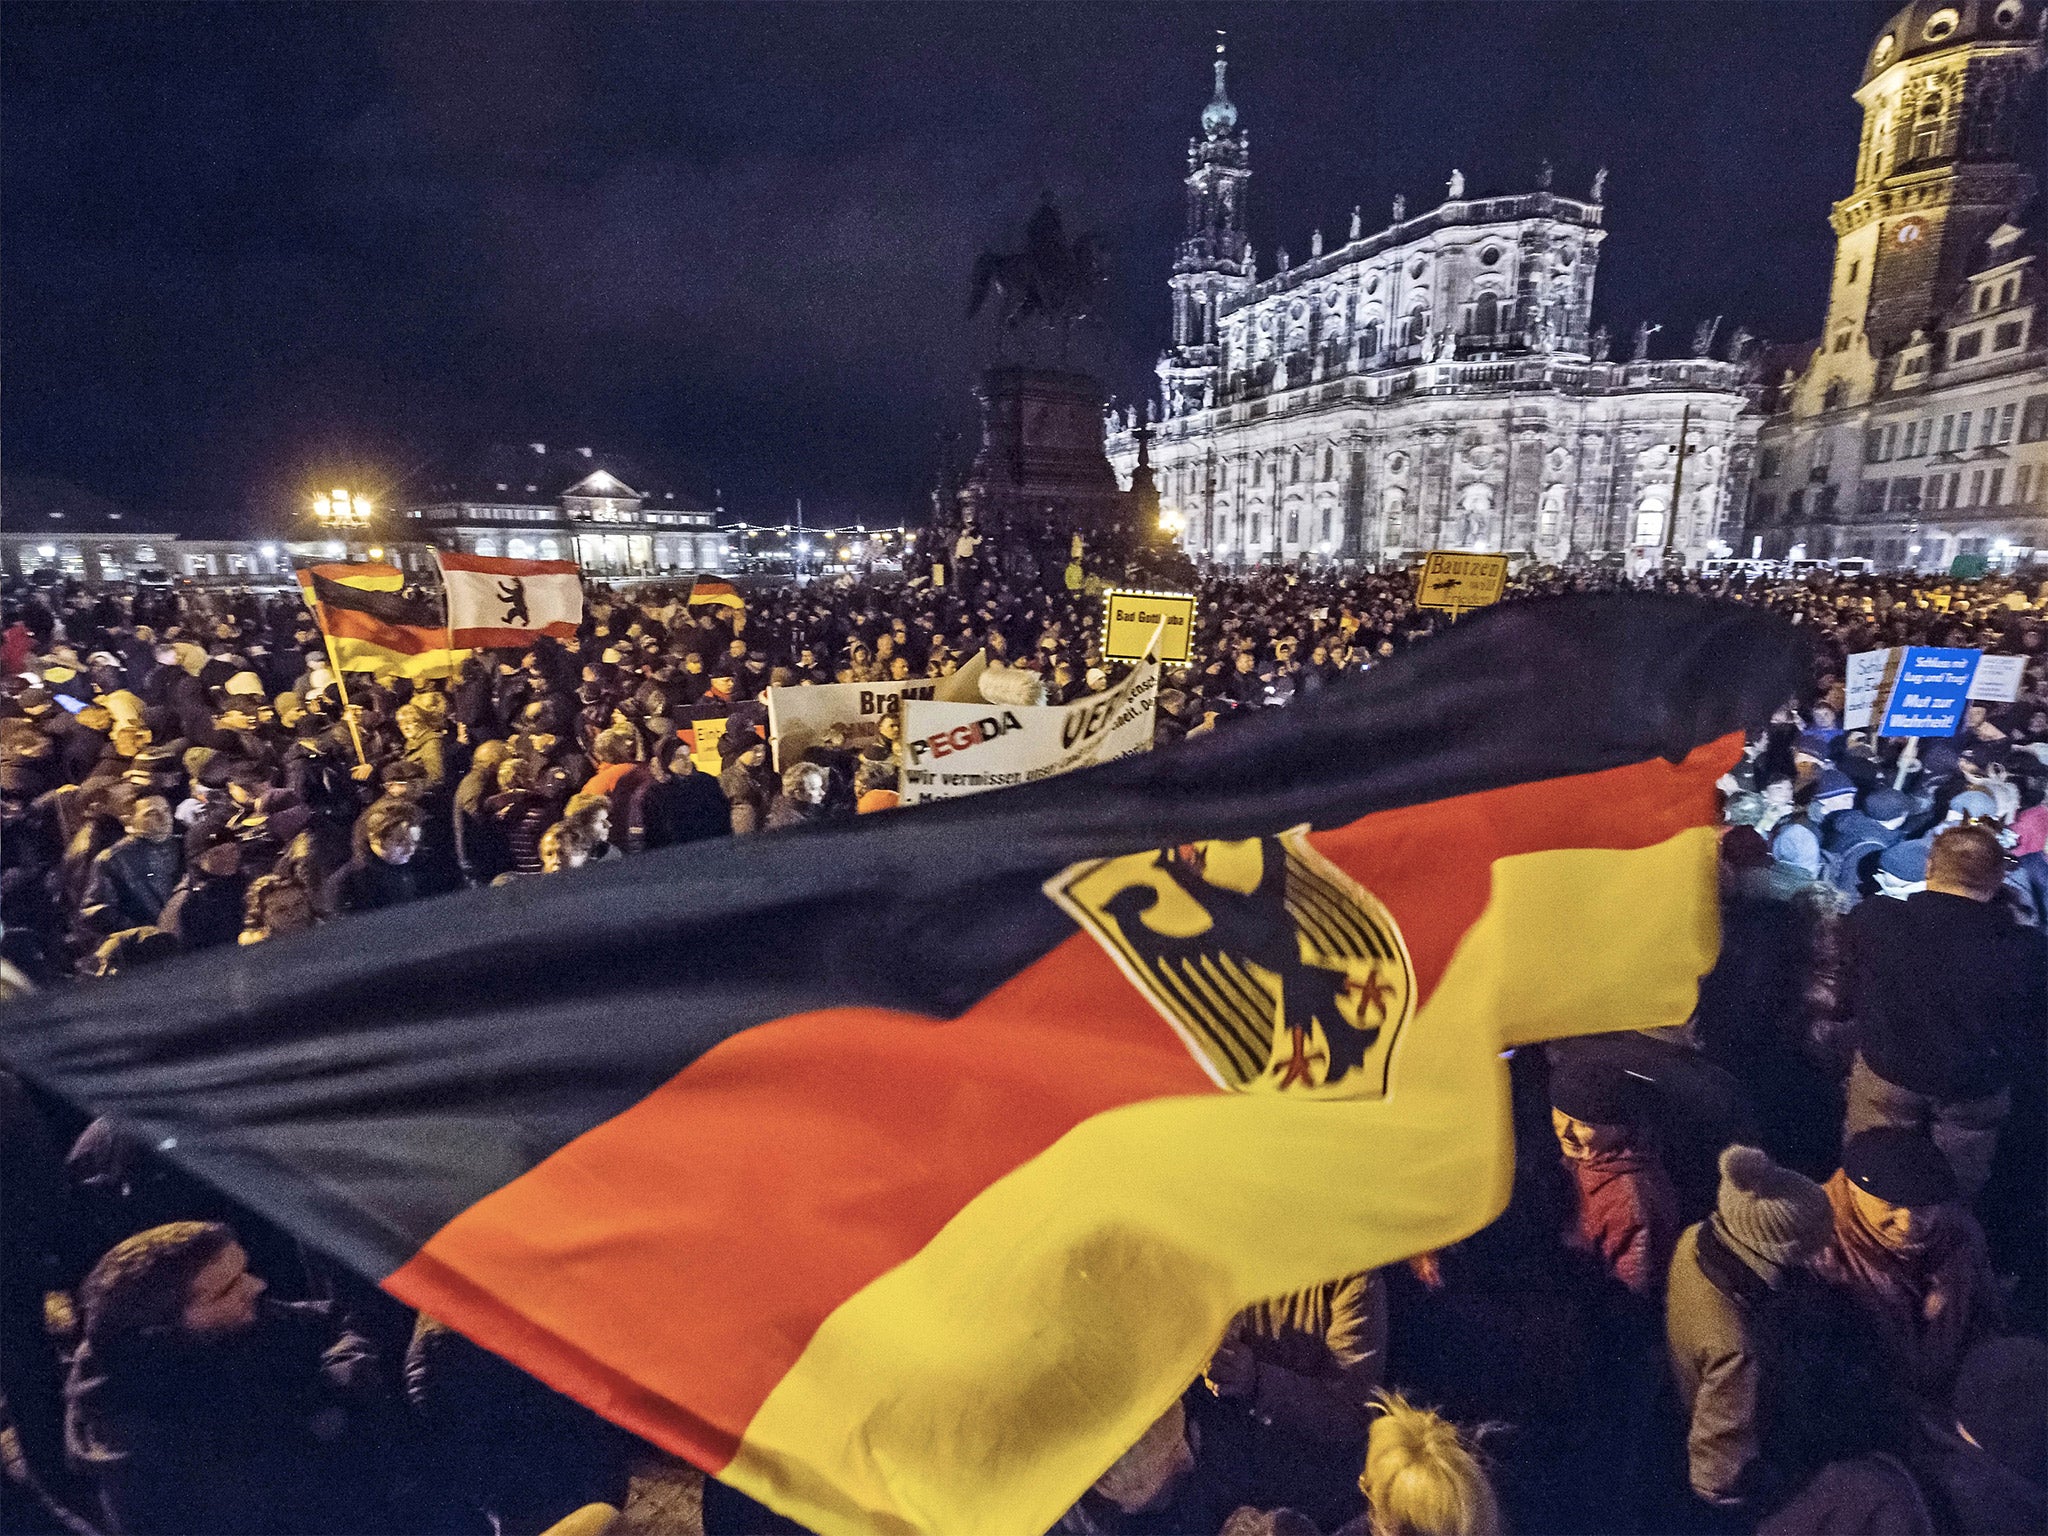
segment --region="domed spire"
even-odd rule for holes
[[[1227,59],[1225,55],[1225,33],[1218,29],[1217,57],[1214,64],[1215,84],[1213,98],[1201,114],[1201,123],[1206,136],[1213,139],[1228,133],[1236,126],[1237,110],[1226,94]]]

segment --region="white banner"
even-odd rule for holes
[[[880,742],[880,720],[898,711],[905,700],[978,700],[979,680],[985,667],[985,655],[979,654],[952,676],[935,679],[769,688],[765,693],[775,765],[778,771],[793,763],[837,726],[842,732],[842,746],[858,753]]]
[[[906,700],[903,709],[903,758],[900,791],[905,806],[1031,782],[1152,748],[1160,668],[1150,660],[1138,666],[1115,688],[1064,706],[998,706]]]

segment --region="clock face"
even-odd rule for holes
[[[1899,245],[1909,247],[1915,245],[1923,239],[1925,232],[1924,222],[1917,218],[1910,218],[1901,222],[1894,231],[1893,240]]]

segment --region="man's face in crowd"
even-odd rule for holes
[[[1850,1189],[1855,1206],[1862,1219],[1888,1249],[1904,1253],[1916,1252],[1926,1246],[1943,1207],[1910,1207],[1894,1205],[1852,1183]]]
[[[171,837],[174,825],[171,809],[166,798],[156,795],[148,795],[137,801],[126,822],[126,829],[132,834],[154,844],[164,844]]]
[[[586,821],[591,839],[597,843],[605,843],[609,842],[611,827],[610,812],[608,807],[594,809]]]
[[[257,1321],[257,1301],[267,1288],[264,1282],[249,1271],[246,1253],[238,1243],[231,1243],[191,1280],[179,1322],[187,1334],[213,1338],[232,1336],[251,1329]]]
[[[1589,1159],[1598,1154],[1616,1150],[1625,1143],[1627,1136],[1626,1127],[1603,1125],[1578,1120],[1553,1107],[1551,1116],[1554,1133],[1565,1158],[1576,1161]]]
[[[764,765],[767,759],[767,744],[757,742],[742,753],[739,760],[748,769],[758,769]]]
[[[369,847],[373,856],[392,866],[402,866],[410,861],[420,845],[421,833],[419,826],[403,824],[380,835],[369,838]]]
[[[910,675],[910,670],[907,658],[899,654],[890,659],[890,678],[894,681],[903,681],[908,679]]]
[[[1235,666],[1236,671],[1241,674],[1249,674],[1253,671],[1255,664],[1255,657],[1249,651],[1241,651],[1236,655]]]

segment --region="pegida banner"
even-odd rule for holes
[[[901,801],[905,806],[1026,783],[1151,749],[1160,675],[1157,662],[1139,664],[1117,687],[1064,706],[1010,706],[952,703],[907,699],[903,706]]]

